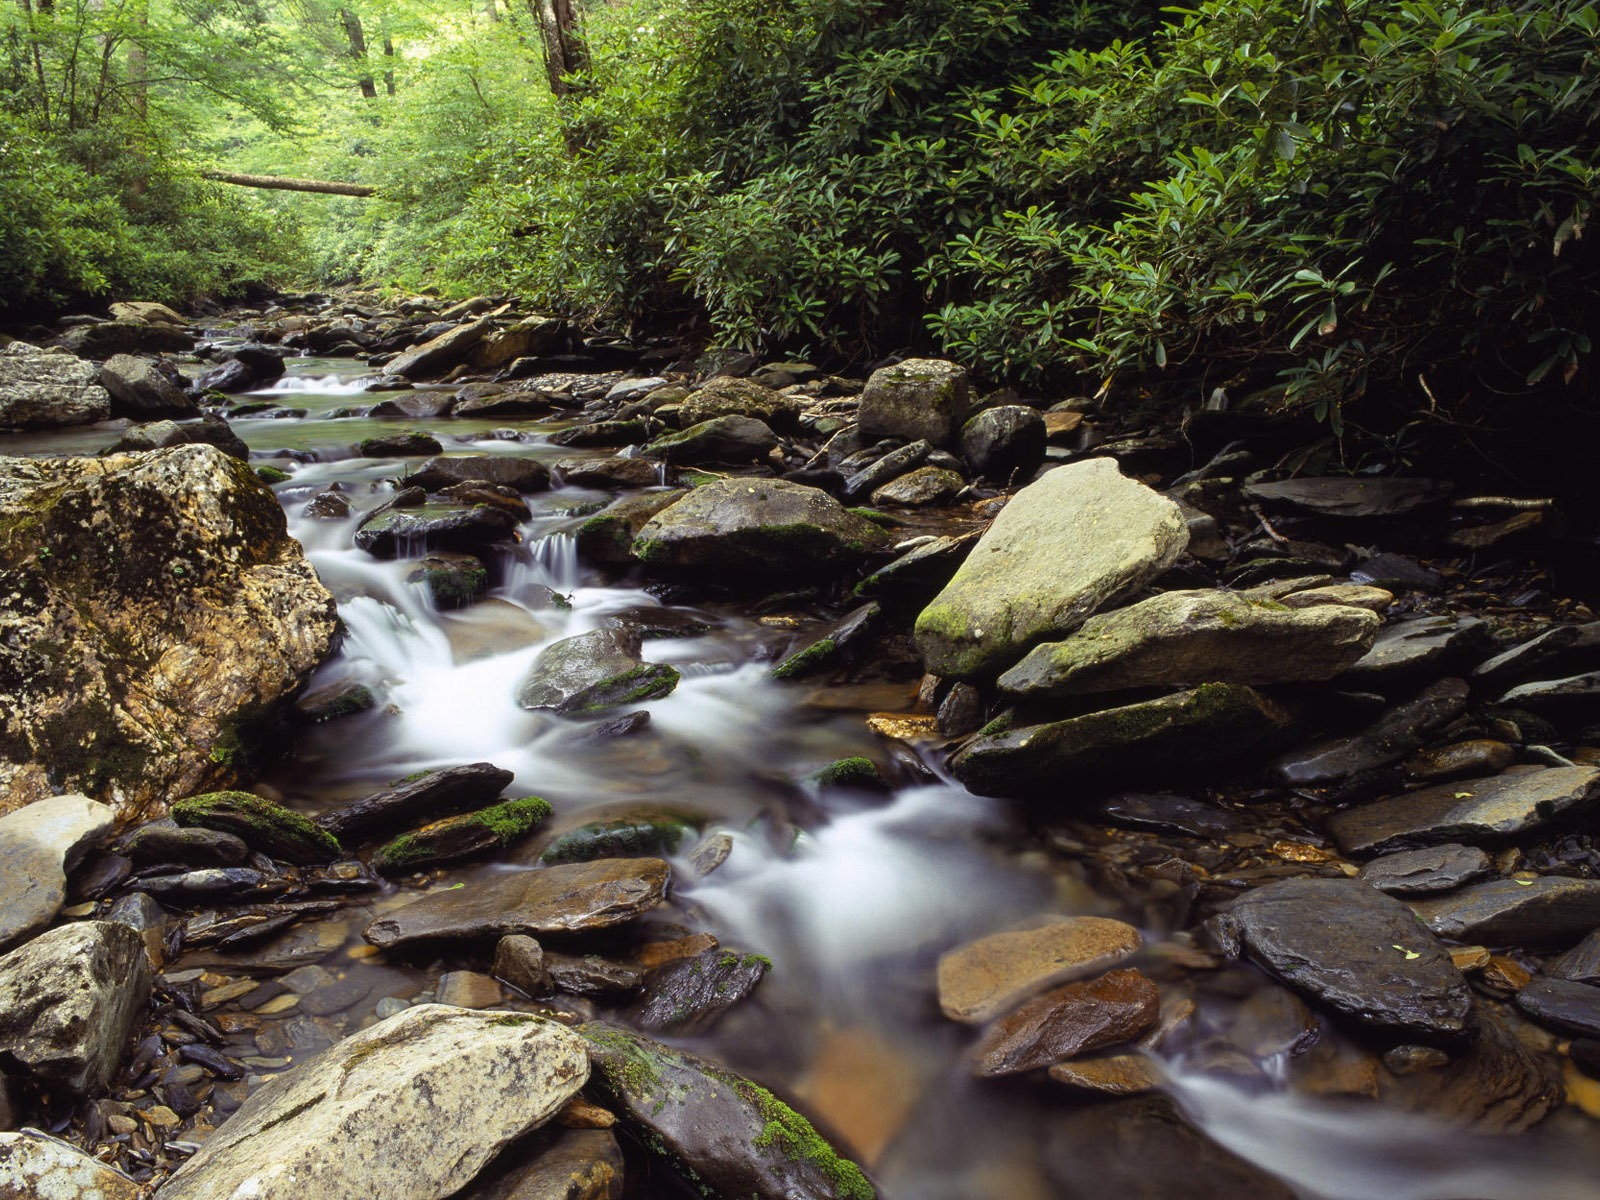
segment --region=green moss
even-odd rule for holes
[[[676,668],[663,664],[641,663],[636,667],[604,681],[591,690],[594,699],[589,703],[571,711],[573,715],[593,716],[627,705],[664,697],[675,689],[681,677]]]
[[[247,842],[272,852],[273,847],[281,848],[286,840],[334,859],[343,853],[337,839],[305,816],[253,794],[239,791],[220,791],[187,798],[172,805],[169,813],[179,826],[198,826],[236,833]]]
[[[289,473],[270,465],[263,464],[255,467],[254,472],[261,481],[269,486],[289,481],[292,477]]]
[[[837,760],[807,776],[808,781],[819,787],[881,787],[884,781],[876,763],[866,756],[854,756]]]
[[[536,825],[549,818],[553,809],[548,802],[538,796],[529,796],[500,803],[467,815],[464,820],[483,826],[492,832],[501,845],[506,845],[524,835]]]
[[[398,868],[402,869],[429,861],[430,857],[427,846],[414,834],[404,834],[392,840],[373,854],[373,867],[381,871]]]
[[[904,521],[894,516],[872,508],[863,506],[848,508],[848,512],[885,528],[893,528],[903,525]]]
[[[770,671],[770,677],[777,680],[790,679],[804,674],[824,664],[838,652],[838,644],[831,638],[822,638],[785,659]]]
[[[758,1149],[777,1148],[793,1162],[811,1164],[832,1183],[843,1200],[876,1200],[876,1193],[857,1164],[840,1156],[806,1119],[767,1090],[748,1081],[740,1081],[739,1091],[754,1105],[766,1123],[753,1142]]]
[[[980,738],[999,736],[1007,732],[1013,727],[1016,718],[1014,711],[1007,710],[999,715],[979,729],[974,736]]]
[[[652,855],[672,852],[694,829],[689,823],[673,816],[653,819],[621,819],[588,823],[568,831],[554,840],[541,856],[541,861],[548,863],[589,861],[600,858]]]

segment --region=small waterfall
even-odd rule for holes
[[[543,585],[563,594],[569,594],[578,588],[581,584],[579,561],[576,539],[571,533],[554,533],[539,538],[528,545],[526,561],[517,563],[510,573],[507,583],[509,593],[514,598],[531,584]]]
[[[337,375],[313,376],[286,375],[272,384],[252,391],[246,394],[256,396],[299,395],[352,396],[364,394],[371,379],[371,375],[352,378],[343,378]]]

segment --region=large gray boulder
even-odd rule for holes
[[[898,364],[878,369],[870,377],[860,399],[859,417],[860,435],[866,444],[885,437],[909,441],[924,439],[937,446],[950,446],[973,406],[967,369],[945,360],[908,359]]]
[[[71,329],[57,340],[57,345],[82,358],[103,361],[117,354],[147,354],[180,352],[192,349],[196,339],[182,327],[136,320],[114,320]]]
[[[589,1078],[584,1039],[555,1022],[528,1014],[428,1005],[414,1006],[348,1038],[261,1086],[161,1189],[162,1200],[205,1200],[247,1196],[254,1200],[371,1200],[434,1200],[457,1193],[506,1145],[550,1120]]]
[[[800,402],[792,396],[783,395],[752,380],[726,376],[718,376],[707,381],[685,398],[679,411],[679,424],[685,428],[720,417],[735,416],[756,419],[775,431],[792,432],[797,428],[801,407]]]
[[[0,1134],[0,1196],[12,1200],[140,1200],[146,1191],[128,1176],[64,1141],[32,1131]]]
[[[12,598],[0,609],[0,692],[8,697],[0,734],[0,812],[70,788],[112,804],[123,819],[158,815],[167,798],[212,790],[237,781],[238,728],[293,698],[330,650],[336,630],[335,603],[288,532],[283,509],[246,464],[202,444],[93,459],[0,459],[0,577]]]
[[[914,632],[928,671],[942,676],[967,679],[997,675],[1038,643],[1070,634],[1097,610],[1135,591],[1170,566],[1188,543],[1188,528],[1177,505],[1144,485],[1122,475],[1113,459],[1095,459],[1054,469],[1018,493],[1001,512],[946,587],[918,616]]]
[[[31,429],[85,424],[108,420],[111,414],[111,397],[101,384],[98,367],[63,351],[47,351],[23,342],[14,342],[0,349],[0,428]]]
[[[545,354],[558,348],[567,336],[567,323],[560,318],[536,315],[525,318],[505,328],[488,332],[467,351],[465,361],[470,369],[480,372],[496,371],[508,366],[518,358]]]
[[[1217,682],[1259,685],[1330,679],[1363,655],[1378,631],[1382,619],[1368,610],[1341,605],[1294,609],[1217,590],[1172,591],[1119,610],[1096,615],[1064,640],[1040,645],[999,678],[1001,689],[1029,698],[1054,697],[1145,687]]]
[[[737,415],[722,415],[692,425],[685,429],[653,440],[639,452],[645,457],[683,465],[750,462],[762,460],[778,445],[778,439],[769,426],[759,419]]]
[[[50,1088],[81,1096],[104,1089],[112,1079],[133,1026],[148,1001],[151,985],[150,967],[142,937],[126,924],[92,921],[56,927],[0,958],[0,1060],[16,1066]]]
[[[100,382],[111,396],[114,415],[141,421],[164,417],[191,417],[199,415],[199,409],[190,396],[151,359],[120,354],[111,357],[100,368]]]
[[[65,901],[66,872],[91,844],[112,830],[114,814],[110,807],[77,794],[45,798],[0,819],[0,946],[1,952],[47,928]]]
[[[386,364],[383,369],[386,373],[401,376],[411,380],[435,378],[443,375],[466,359],[468,355],[493,329],[492,323],[487,317],[457,326],[418,346],[410,348]]]
[[[733,478],[705,484],[656,514],[640,530],[631,552],[651,566],[746,573],[756,577],[770,573],[790,575],[843,570],[860,564],[868,554],[889,544],[889,538],[877,525],[849,511],[822,490],[786,481]]]

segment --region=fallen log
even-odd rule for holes
[[[378,189],[373,186],[346,182],[257,175],[208,170],[200,172],[204,178],[238,186],[362,197],[371,197]]]

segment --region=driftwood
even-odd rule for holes
[[[208,179],[238,186],[362,197],[370,197],[378,191],[374,186],[346,182],[254,175],[217,171],[202,171],[201,175]]]

